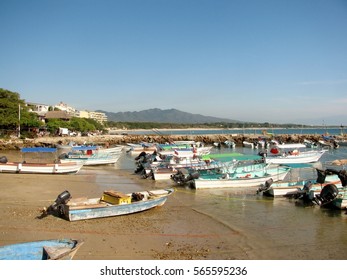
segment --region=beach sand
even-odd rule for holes
[[[67,189],[74,197],[99,197],[101,192],[92,173],[78,174],[72,175],[49,175],[1,174],[0,219],[0,245],[4,245],[37,240],[65,238],[81,239],[85,242],[73,259],[80,260],[182,260],[251,259],[240,246],[238,233],[218,222],[190,208],[184,197],[184,190],[176,189],[163,206],[143,212],[130,215],[82,221],[70,222],[59,217],[49,216],[42,219],[38,219],[41,209],[50,205],[60,193]],[[130,174],[128,170],[120,170],[114,169],[115,175],[119,180],[139,189],[153,189],[153,180],[145,180],[134,174]]]

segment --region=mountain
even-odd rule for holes
[[[125,122],[147,122],[170,123],[192,124],[197,123],[207,123],[226,122],[230,123],[239,121],[228,119],[214,117],[197,114],[193,114],[173,109],[162,110],[157,108],[153,108],[155,109],[151,109],[140,111],[128,112],[120,112],[116,113],[99,110],[98,111],[106,114],[108,121]]]

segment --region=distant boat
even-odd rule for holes
[[[42,218],[50,214],[57,215],[66,219],[69,221],[74,221],[110,217],[124,215],[140,212],[161,206],[165,203],[167,199],[175,190],[171,188],[169,189],[160,189],[148,191],[135,192],[127,194],[124,194],[113,190],[104,192],[101,197],[91,198],[77,198],[71,199],[71,194],[67,191],[60,194],[52,205],[42,212],[42,215],[38,218]]]
[[[309,163],[318,162],[323,155],[327,150],[315,150],[311,149],[307,150],[306,144],[294,143],[292,144],[277,144],[270,146],[270,154],[263,153],[266,163],[281,164]]]
[[[4,156],[0,158],[0,173],[12,173],[35,174],[74,174],[78,172],[83,167],[83,162],[79,163],[73,162],[64,163],[58,160],[55,162],[44,162],[46,163],[38,162],[27,162],[26,160],[19,162],[12,162],[8,161],[6,157]],[[37,154],[46,153],[52,153],[56,152],[56,148],[50,148],[38,147],[36,148],[24,148],[20,151],[23,153],[39,153]]]
[[[13,244],[8,245],[0,247],[0,260],[71,260],[74,256],[79,248],[83,245],[84,242],[79,240],[65,239],[58,239],[54,240],[47,240],[28,242]]]

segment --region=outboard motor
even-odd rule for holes
[[[329,184],[325,186],[324,186],[320,193],[321,194],[316,195],[314,199],[314,201],[317,205],[322,206],[323,206],[330,203],[331,202],[337,197],[338,193],[338,188],[333,184]]]
[[[5,156],[1,156],[0,159],[0,163],[7,163],[8,161],[7,157]]]
[[[264,191],[268,190],[273,183],[273,179],[271,178],[269,179],[264,183],[266,184],[262,184],[258,189],[256,193],[259,194],[260,192],[264,192]]]
[[[310,197],[310,191],[312,187],[313,183],[311,181],[307,181],[304,185],[304,186],[301,192],[297,194],[299,195],[298,196],[294,198],[300,198],[305,202],[310,202],[311,204],[312,199]]]
[[[171,175],[171,179],[176,183],[179,185],[183,185],[189,182],[194,180],[195,179],[199,178],[200,175],[199,172],[195,171],[197,172],[190,173],[186,176],[181,170],[178,170],[176,174]]]
[[[327,176],[326,171],[318,169],[316,169],[317,173],[317,178],[316,182],[320,184],[323,184],[325,181],[326,176],[326,174]]]
[[[38,218],[42,218],[47,216],[51,214],[55,214],[62,215],[61,211],[60,206],[69,203],[67,202],[71,199],[71,195],[67,190],[58,195],[58,196],[53,204],[48,207],[48,208],[43,210],[41,216]]]

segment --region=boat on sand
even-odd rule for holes
[[[43,218],[49,214],[61,217],[66,219],[69,221],[74,221],[110,217],[131,214],[147,210],[164,205],[169,196],[175,191],[171,188],[169,189],[159,189],[148,191],[135,192],[126,194],[112,190],[104,191],[101,197],[91,198],[82,197],[78,198],[72,198],[69,192],[65,191],[58,196],[54,203],[47,208],[43,210],[41,216],[38,218]]]
[[[34,174],[74,174],[78,172],[83,167],[83,162],[64,162],[64,163],[59,160],[52,161],[48,161],[44,159],[45,162],[28,162],[27,160],[19,161],[14,162],[8,161],[7,157],[3,156],[0,159],[0,173],[11,173]],[[56,148],[41,148],[24,148],[20,151],[23,153],[39,153],[37,154],[46,153],[52,153],[56,152]]]
[[[83,245],[84,242],[79,240],[65,239],[57,239],[55,240],[45,240],[19,243],[7,245],[0,247],[0,260],[71,260],[74,256],[79,248]]]

